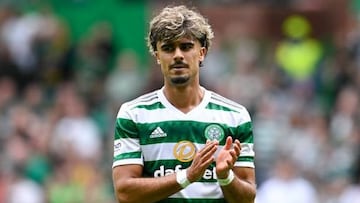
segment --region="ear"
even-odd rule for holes
[[[205,47],[201,47],[200,52],[199,58],[200,62],[203,62],[207,53],[207,49]]]
[[[157,63],[158,64],[160,64],[160,60],[158,54],[158,52],[156,50],[154,53]]]

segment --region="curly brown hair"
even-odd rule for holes
[[[211,40],[214,36],[214,34],[211,27],[208,23],[206,18],[205,18],[198,12],[193,9],[190,9],[183,5],[180,6],[168,7],[163,8],[161,12],[150,21],[149,32],[147,38],[147,43],[149,50],[152,55],[155,55],[157,41],[171,41],[176,40],[182,37],[190,37],[199,40],[202,46],[209,50],[211,44]]]

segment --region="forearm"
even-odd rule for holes
[[[228,203],[254,203],[256,192],[256,185],[253,183],[248,182],[235,177],[233,181],[228,185],[224,186],[221,186],[224,196]]]
[[[134,202],[149,203],[158,201],[166,198],[181,190],[189,184],[196,181],[202,177],[205,171],[214,160],[212,155],[216,152],[218,143],[216,142],[207,142],[206,146],[197,152],[190,166],[185,170],[176,170],[176,173],[154,178],[143,178],[143,165],[134,164],[120,165],[113,168],[113,181],[115,190],[115,194],[120,203]]]
[[[167,176],[155,178],[133,178],[119,179],[114,182],[116,196],[119,202],[124,203],[136,202],[149,203],[158,201],[166,198],[182,189],[180,185],[176,182],[176,174],[172,174]]]
[[[218,181],[224,196],[227,202],[232,203],[254,203],[256,194],[256,190],[255,171],[253,167],[247,167],[241,166],[234,167],[237,160],[240,155],[241,149],[241,144],[238,139],[233,142],[230,136],[226,138],[226,142],[223,148],[219,153],[216,160],[216,173]]]

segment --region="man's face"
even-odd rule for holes
[[[158,42],[157,45],[156,57],[158,61],[161,66],[162,72],[167,84],[175,86],[184,86],[188,84],[194,80],[194,79],[198,80],[199,66],[200,62],[204,60],[205,53],[206,49],[200,45],[200,41],[184,37],[177,40],[168,42]]]

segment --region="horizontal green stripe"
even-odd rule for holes
[[[237,127],[236,134],[239,135],[240,135],[239,140],[242,143],[253,143],[253,129],[252,124],[251,122],[247,122]]]
[[[254,157],[246,156],[242,156],[244,157],[240,157],[236,160],[238,161],[245,162],[254,162]]]
[[[118,155],[114,157],[114,161],[123,160],[123,159],[136,158],[141,158],[141,152],[131,152],[127,153],[123,153]]]
[[[119,118],[116,120],[115,133],[114,135],[115,139],[124,138],[139,138],[139,133],[136,125],[132,120],[128,119]]]
[[[139,105],[134,108],[140,108],[148,110],[164,109],[165,107],[161,102],[157,102],[149,105]]]
[[[189,140],[193,142],[202,144],[206,143],[205,130],[209,125],[214,123],[209,123],[190,121],[166,121],[162,122],[150,123],[137,124],[138,130],[141,137],[140,140],[140,144],[152,144],[168,142],[177,142],[180,140]],[[230,127],[225,124],[218,124],[224,129],[225,138],[220,141],[220,145],[225,145],[225,139],[227,136],[231,136],[236,139],[243,143],[253,143],[252,126],[250,122],[248,122],[236,127]],[[167,135],[166,137],[150,138],[151,133],[159,126]]]

